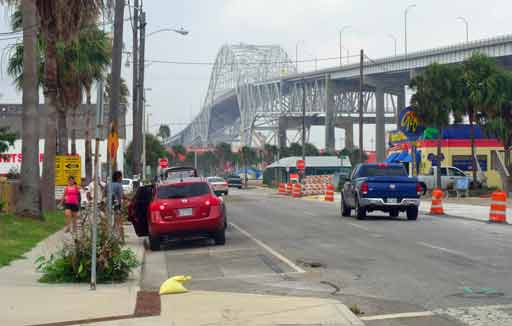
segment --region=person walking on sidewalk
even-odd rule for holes
[[[65,188],[61,203],[65,210],[66,226],[65,232],[75,232],[77,223],[77,217],[81,200],[80,189],[77,185],[75,180],[73,176],[68,177],[68,184]]]

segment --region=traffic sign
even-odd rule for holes
[[[55,159],[55,182],[56,186],[63,186],[67,185],[69,176],[73,176],[77,184],[80,185],[81,181],[81,161],[80,156],[76,155],[57,155]]]
[[[114,127],[112,128],[108,136],[108,152],[112,163],[113,165],[116,160],[119,144],[118,134]]]
[[[160,158],[159,160],[159,164],[160,168],[165,169],[163,168],[168,168],[169,165],[168,160],[167,158]]]
[[[304,170],[305,168],[305,161],[301,159],[299,160],[297,160],[296,163],[296,168],[300,170]]]

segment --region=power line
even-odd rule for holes
[[[167,60],[149,59],[144,62],[151,63],[171,64],[178,65],[200,65],[211,66],[215,65],[215,62],[197,61],[177,61]],[[262,65],[266,64],[270,65],[279,64],[295,64],[290,59],[285,61],[263,61],[243,62],[223,63],[223,65]],[[324,57],[326,58],[305,59],[296,61],[299,63],[311,63],[321,61],[328,61],[339,60],[339,57]],[[352,55],[348,57],[360,57],[358,56]]]

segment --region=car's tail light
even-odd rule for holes
[[[211,196],[201,205],[200,210],[200,216],[202,217],[206,217],[210,215],[210,211],[212,206],[219,206],[221,201],[218,197],[214,196]]]
[[[386,163],[380,163],[376,165],[379,167],[388,167],[388,164]]]
[[[421,183],[417,183],[416,186],[416,191],[418,196],[422,196],[421,195],[423,192],[423,187]]]
[[[360,190],[363,195],[367,195],[369,191],[369,188],[368,183],[364,182],[360,185]]]
[[[155,223],[161,221],[161,204],[157,202],[153,202],[150,206],[150,217],[152,222]]]

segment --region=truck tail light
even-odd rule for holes
[[[367,195],[369,191],[369,187],[367,182],[363,182],[360,187],[360,190],[363,195]]]
[[[421,195],[423,192],[423,187],[421,183],[417,183],[416,186],[416,191],[418,196],[422,196]]]

